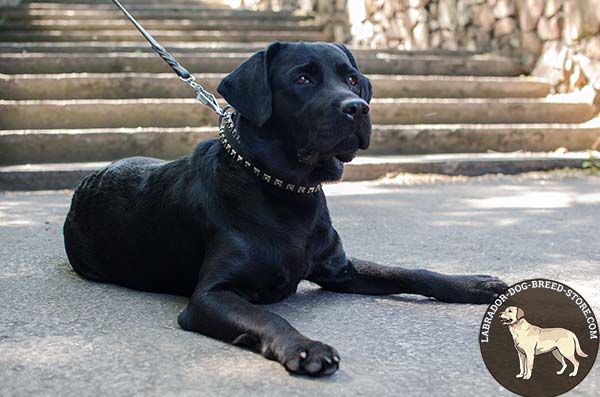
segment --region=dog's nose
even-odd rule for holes
[[[341,106],[341,111],[356,120],[369,113],[369,107],[367,103],[363,100],[359,98],[352,98],[354,99],[349,99],[342,101]]]

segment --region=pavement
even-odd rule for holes
[[[97,396],[101,395],[200,396],[492,396],[513,395],[496,383],[484,366],[478,347],[478,330],[486,306],[444,303],[411,295],[380,297],[345,295],[326,292],[309,283],[302,283],[296,295],[269,308],[282,315],[307,336],[335,346],[342,356],[341,369],[329,378],[313,379],[289,375],[281,366],[258,355],[179,328],[175,319],[186,303],[186,298],[141,292],[82,280],[70,270],[63,246],[61,229],[72,191],[41,192],[0,192],[0,396]],[[487,273],[500,276],[510,283],[541,276],[564,282],[582,294],[600,316],[600,243],[598,226],[600,218],[600,178],[574,174],[468,178],[398,178],[375,182],[348,182],[326,187],[332,217],[350,255],[406,267],[425,267],[448,273]],[[597,362],[588,377],[568,395],[575,396],[600,395],[600,370]]]

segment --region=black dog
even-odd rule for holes
[[[65,246],[71,265],[81,275],[92,280],[113,283],[140,290],[191,296],[188,306],[178,317],[179,324],[185,329],[256,350],[268,358],[279,361],[288,371],[312,375],[329,375],[338,369],[339,354],[331,347],[303,336],[282,318],[253,304],[277,302],[294,293],[300,280],[307,279],[330,291],[363,294],[420,294],[447,302],[489,303],[507,284],[491,276],[450,276],[427,271],[388,267],[346,257],[340,239],[331,222],[320,182],[340,180],[344,162],[350,161],[358,150],[368,148],[371,130],[369,107],[371,84],[359,71],[355,59],[344,46],[322,43],[275,43],[251,57],[223,80],[217,90],[237,110],[230,127],[226,121],[222,139],[199,143],[193,154],[171,162],[139,157],[120,160],[86,177],[76,190],[64,228]]]

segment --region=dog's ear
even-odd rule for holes
[[[368,103],[369,103],[372,97],[372,85],[369,79],[360,72],[360,77],[362,81],[361,84],[361,88],[360,97]],[[353,67],[360,71],[355,58],[348,48],[343,44],[334,43],[334,47],[335,46],[344,52]]]
[[[281,43],[275,42],[266,49],[258,52],[240,65],[232,72],[221,81],[217,89],[223,98],[245,118],[260,127],[269,119],[272,113],[272,95],[269,72],[270,62],[281,47]]]
[[[518,321],[519,320],[523,318],[524,316],[524,312],[521,308],[517,308],[516,320]]]
[[[359,69],[356,61],[355,58],[348,48],[343,44],[337,43],[333,43],[333,45],[340,49],[348,58],[351,64],[354,68]]]

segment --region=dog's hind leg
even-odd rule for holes
[[[574,357],[565,357],[573,364],[574,368],[573,371],[570,373],[569,374],[570,377],[572,377],[576,376],[578,372],[579,364],[578,360]]]
[[[567,366],[565,359],[558,349],[556,349],[552,351],[553,356],[561,363],[562,367],[559,371],[556,372],[557,375],[561,375],[565,370]]]
[[[572,363],[574,367],[573,371],[568,375],[571,377],[577,376],[579,366],[579,362],[576,357],[575,352],[576,348],[575,347],[575,340],[574,342],[575,335],[569,338],[562,338],[558,341],[557,345],[557,349],[560,353],[565,358]]]
[[[570,356],[565,356],[565,358],[573,364],[574,368],[572,372],[570,373],[569,374],[570,377],[573,377],[577,375],[579,366],[579,362],[574,355]]]

